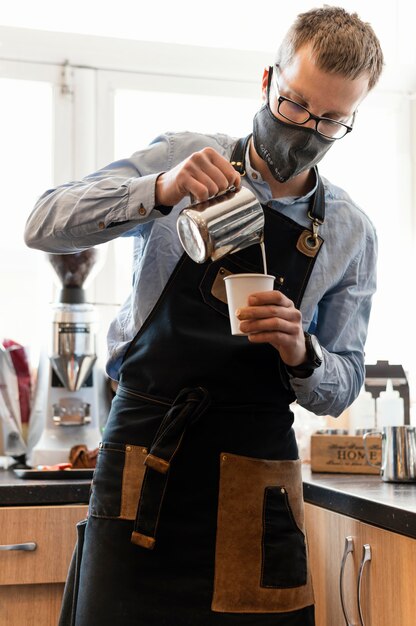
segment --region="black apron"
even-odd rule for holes
[[[197,264],[183,254],[158,301],[128,349],[120,371],[120,381],[104,433],[92,486],[88,521],[79,525],[80,538],[67,581],[60,626],[212,626],[217,625],[314,626],[313,598],[304,528],[301,469],[289,405],[295,398],[279,355],[269,344],[253,345],[245,337],[231,336],[223,277],[230,273],[263,272],[260,247],[255,245],[212,263]],[[276,277],[275,288],[283,291],[299,307],[322,241],[308,230],[265,206],[265,241],[268,271]],[[324,219],[323,187],[318,175],[318,185],[309,210],[316,224]],[[248,137],[237,144],[232,160],[243,164]]]

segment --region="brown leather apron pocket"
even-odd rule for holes
[[[134,445],[106,442],[100,444],[96,467],[93,478],[89,509],[89,514],[95,517],[111,519],[122,519],[131,520],[135,519],[145,471],[144,461],[148,453],[147,448]]]
[[[314,604],[312,584],[307,561],[307,547],[305,535],[301,469],[301,461],[271,461],[223,453],[220,458],[220,482],[217,529],[214,590],[212,610],[220,612],[255,613],[289,612]]]

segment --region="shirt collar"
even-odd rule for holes
[[[302,196],[289,196],[277,198],[273,198],[268,183],[264,181],[261,175],[251,164],[249,150],[250,142],[249,142],[246,150],[245,163],[246,176],[249,181],[251,186],[256,190],[256,194],[260,202],[271,204],[279,203],[283,205],[289,206],[299,201],[303,202],[309,199],[315,192],[317,188],[317,177],[315,177],[315,183],[313,187],[309,192]]]

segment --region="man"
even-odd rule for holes
[[[289,404],[295,400],[317,414],[339,415],[357,396],[364,379],[364,345],[375,282],[376,236],[372,224],[346,193],[320,178],[316,165],[335,142],[351,132],[358,107],[380,76],[383,60],[380,45],[370,26],[341,8],[327,7],[299,15],[280,47],[275,64],[263,74],[263,106],[255,116],[252,136],[239,141],[224,135],[207,136],[194,133],[167,134],[156,139],[151,146],[82,180],[45,193],[27,222],[26,244],[51,252],[73,252],[124,235],[136,237],[133,293],[110,328],[108,374],[119,383],[103,438],[93,483],[88,522],[81,523],[77,553],[68,580],[60,624],[90,625],[199,626],[222,625],[304,626],[314,624],[313,594],[305,544],[301,473]],[[241,329],[248,337],[231,337],[222,280],[226,274],[262,270],[258,246],[252,246],[214,263],[197,264],[184,254],[176,233],[176,217],[192,196],[199,202],[240,183],[249,186],[262,203],[265,214],[265,241],[269,271],[276,276],[275,291],[254,294],[238,313]]]

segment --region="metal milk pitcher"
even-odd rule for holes
[[[383,481],[390,482],[416,482],[416,427],[412,426],[405,425],[401,426],[391,426],[383,427],[382,432],[378,431],[369,432],[363,435],[366,458],[369,464],[380,468],[380,471]],[[370,461],[367,446],[366,438],[379,435],[382,439],[382,460],[381,467]]]
[[[209,259],[215,261],[226,255],[263,241],[264,227],[264,213],[261,205],[251,191],[244,187],[237,188],[232,187],[225,192],[220,193],[204,202],[192,204],[181,211],[177,221],[177,230],[182,246],[192,260],[198,263],[203,263]]]

